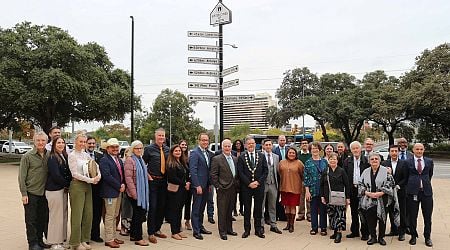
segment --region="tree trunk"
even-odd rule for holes
[[[319,121],[319,124],[321,128],[323,138],[325,142],[329,142],[329,138],[327,134],[327,131],[325,125],[322,121]]]

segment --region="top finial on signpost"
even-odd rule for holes
[[[223,1],[219,0],[218,4],[213,9],[210,14],[210,24],[214,26],[216,26],[220,24],[225,25],[223,24],[228,24],[232,22],[232,14],[231,10],[226,7],[222,2]]]

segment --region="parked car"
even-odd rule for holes
[[[10,140],[0,140],[0,148],[2,148],[3,144],[9,141]]]
[[[389,153],[389,147],[380,147],[382,148],[378,148],[374,151],[380,154],[385,160],[388,159]]]
[[[14,153],[19,154],[25,153],[33,148],[29,145],[23,142],[20,142],[14,141],[11,143],[11,152],[12,152],[16,152]],[[9,153],[10,151],[9,152],[10,147],[9,142],[5,142],[2,147],[2,152],[7,153]]]

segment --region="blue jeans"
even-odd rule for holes
[[[321,202],[321,200],[320,196],[316,196],[311,198],[311,226],[312,230],[318,231],[318,223],[320,223],[320,229],[326,229],[327,227],[327,216],[326,205]],[[318,218],[320,215],[320,219]]]

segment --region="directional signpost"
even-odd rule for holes
[[[189,82],[188,84],[188,88],[206,89],[211,89],[218,90],[219,86],[219,84],[217,83],[209,83],[193,82]]]
[[[215,52],[219,52],[220,50],[219,46],[207,45],[188,45],[188,50],[191,51],[200,51]]]
[[[217,58],[210,58],[192,57],[188,57],[188,63],[192,63],[207,64],[218,65],[219,63],[219,59]]]
[[[214,32],[198,31],[188,31],[188,37],[195,37],[212,38],[219,38],[219,34],[218,32]]]
[[[231,67],[223,70],[222,72],[222,76],[226,76],[236,72],[238,72],[238,65]]]
[[[206,95],[188,95],[188,100],[191,101],[203,101],[212,102],[216,102],[220,99],[219,98],[218,96]]]
[[[227,96],[224,96],[223,102],[235,102],[246,101],[250,101],[255,99],[255,95],[231,95]]]
[[[239,84],[239,79],[233,79],[235,80],[228,81],[223,83],[223,84],[222,88],[225,89],[231,87],[240,85]]]
[[[195,70],[189,69],[188,71],[188,75],[191,76],[201,76],[218,77],[219,75],[219,71],[215,70]]]
[[[210,14],[210,24],[215,26],[219,25],[228,24],[232,22],[232,15],[231,10],[226,7],[222,2],[223,1],[219,1],[219,2],[214,8]]]

